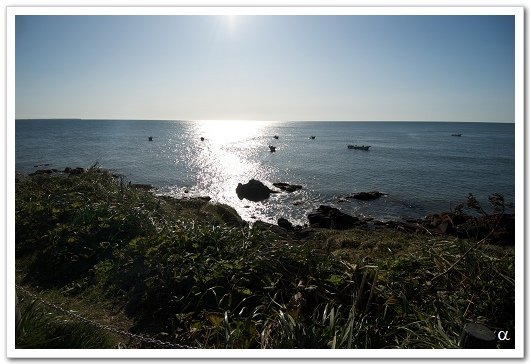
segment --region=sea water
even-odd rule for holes
[[[154,185],[156,193],[178,197],[210,196],[214,202],[226,203],[234,207],[243,218],[249,221],[261,220],[271,222],[283,217],[300,224],[307,223],[306,214],[321,204],[333,206],[347,213],[384,220],[420,218],[430,213],[448,211],[464,201],[471,192],[486,206],[488,195],[501,192],[507,202],[515,202],[515,124],[497,123],[429,122],[307,122],[211,121],[87,120],[16,120],[15,169],[29,174],[40,168],[88,167],[98,162],[99,166],[123,175],[132,182]],[[302,189],[292,193],[280,192],[261,202],[240,200],[235,191],[238,183],[246,183],[252,178],[257,179],[274,189],[272,182],[283,182],[302,185]],[[374,201],[361,201],[345,198],[353,193],[375,190],[389,194]],[[371,145],[369,151],[348,149],[348,144]],[[269,145],[276,146],[276,152],[270,152]]]

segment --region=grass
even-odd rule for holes
[[[303,239],[286,231],[280,233],[258,224],[251,228],[228,206],[212,204],[202,199],[176,200],[131,188],[105,171],[94,169],[82,175],[60,176],[37,175],[19,180],[16,185],[16,260],[18,284],[58,304],[75,307],[80,313],[115,327],[170,342],[203,348],[455,348],[465,322],[481,322],[493,329],[505,330],[514,328],[514,247],[481,244],[466,253],[477,241],[440,235],[414,234],[387,229],[319,230]],[[59,347],[115,347],[119,341],[115,336],[69,328],[60,316],[40,314],[37,308],[29,304],[24,330],[17,333],[17,343],[20,347],[55,345]],[[38,327],[59,325],[53,336],[61,339],[43,338]],[[130,341],[126,347],[157,347],[146,342]]]
[[[54,311],[49,309],[37,300],[31,300],[23,297],[20,302],[21,318],[16,328],[16,348],[21,349],[87,349],[113,347],[113,342],[109,337],[108,333],[103,330],[87,324],[72,319],[68,319]]]

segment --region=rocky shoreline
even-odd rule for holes
[[[253,225],[294,232],[304,237],[318,229],[330,229],[343,230],[355,228],[370,229],[392,229],[410,233],[434,235],[435,234],[450,235],[462,238],[482,239],[487,237],[489,241],[497,245],[514,245],[515,239],[515,215],[497,211],[487,214],[482,208],[472,205],[477,203],[474,197],[467,206],[480,212],[480,214],[465,214],[461,208],[451,212],[443,212],[428,215],[420,219],[395,220],[383,222],[369,217],[349,215],[332,206],[322,205],[307,214],[307,223],[303,225],[294,225],[287,219],[282,217],[276,218],[276,225],[258,220]],[[281,191],[272,190],[260,181],[252,179],[246,184],[239,183],[235,190],[239,198],[255,202],[263,201],[273,194],[284,192],[290,193],[304,188],[300,185],[294,185],[284,182],[276,182],[272,184]],[[61,171],[54,169],[40,169],[27,176],[47,174],[77,175],[85,173],[88,169],[67,167]],[[388,194],[377,191],[359,192],[345,197],[366,201],[373,200]],[[129,182],[127,187],[151,191],[153,186],[146,184],[133,184]],[[183,198],[182,201],[199,200],[207,204],[212,199],[207,196],[194,198]],[[23,178],[24,173],[16,172],[17,179]],[[112,174],[113,178],[120,178],[120,175]],[[238,214],[232,207],[233,213]]]
[[[465,214],[461,208],[454,211],[431,214],[421,219],[394,220],[385,222],[366,217],[349,215],[332,206],[321,205],[307,215],[308,224],[301,226],[295,226],[288,220],[282,217],[277,219],[277,226],[287,230],[297,231],[307,235],[313,229],[334,229],[343,230],[355,228],[376,229],[394,229],[410,233],[439,234],[452,235],[461,238],[472,238],[481,239],[487,237],[497,245],[513,245],[515,238],[515,215],[497,211],[489,215],[479,206],[480,215]],[[252,179],[246,184],[239,183],[236,189],[239,198],[254,201],[261,201],[267,199],[271,194],[280,192],[272,190],[259,181]],[[345,197],[349,199],[355,199],[363,201],[371,201],[389,194],[378,191],[357,192]],[[283,182],[277,182],[272,185],[286,192],[293,192],[303,187],[299,185],[293,185]],[[471,194],[467,206],[477,210],[476,201]],[[259,221],[259,224],[273,225]]]

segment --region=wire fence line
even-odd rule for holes
[[[106,325],[100,323],[86,318],[72,310],[68,310],[56,304],[50,302],[20,286],[15,284],[16,289],[25,295],[40,302],[44,305],[57,311],[67,316],[103,330],[110,332],[146,343],[154,345],[158,347],[177,349],[201,349],[198,347],[194,347],[182,344],[173,343],[167,342],[141,335],[135,334]]]

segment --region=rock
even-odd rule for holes
[[[269,198],[270,194],[275,192],[270,189],[261,182],[252,178],[248,183],[244,184],[239,183],[236,189],[237,196],[241,200],[244,198],[248,200],[256,202],[264,200]]]
[[[152,185],[148,184],[130,184],[129,187],[137,189],[145,190],[147,191],[152,189],[153,187]]]
[[[445,213],[428,215],[425,219],[427,229],[428,228],[434,228],[443,234],[449,233],[453,233],[456,226],[466,221],[463,215],[454,214],[454,213],[447,212]]]
[[[288,220],[284,218],[279,218],[277,222],[277,224],[278,226],[288,230],[292,230],[293,228],[293,227],[292,223]]]
[[[343,213],[339,210],[335,208],[328,206],[324,205],[320,205],[318,209],[308,214],[308,218],[310,227],[317,228],[347,229],[352,228],[360,223],[359,218]]]
[[[74,168],[66,167],[63,172],[66,173],[73,175],[77,175],[81,174],[85,172],[85,169],[81,167]]]
[[[36,172],[29,174],[32,175],[49,174],[51,174],[58,171],[55,169],[42,169],[35,171]]]
[[[456,225],[451,232],[460,237],[465,238],[470,238],[482,239],[489,235],[488,243],[501,246],[514,245],[515,241],[515,215],[511,214],[492,214],[492,215],[473,217],[469,218],[466,222]]]
[[[304,227],[297,231],[295,231],[296,235],[300,238],[306,238],[310,236],[315,233],[315,229],[307,227]]]
[[[196,199],[205,203],[201,209],[201,213],[207,214],[209,217],[208,219],[213,221],[218,224],[225,224],[229,226],[236,227],[243,227],[247,226],[247,222],[244,221],[234,208],[228,205],[224,204],[213,204],[199,197]]]
[[[260,220],[257,220],[253,223],[252,228],[258,231],[270,232],[276,234],[276,235],[285,236],[285,237],[289,236],[290,232],[288,232],[283,228],[277,225],[266,222],[264,222]]]
[[[282,182],[273,183],[274,186],[284,191],[289,192],[293,192],[297,190],[302,189],[302,186],[300,185],[290,184]]]
[[[386,196],[387,194],[379,192],[380,191],[371,191],[369,192],[364,192],[356,193],[352,195],[345,197],[347,198],[351,198],[365,201],[372,200],[376,199],[382,196]]]

